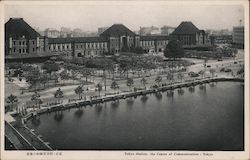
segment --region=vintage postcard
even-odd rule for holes
[[[249,160],[249,0],[213,1],[148,1],[0,1],[1,29],[1,145],[1,159],[5,160],[32,159],[83,159],[87,160],[98,159],[165,159],[206,159],[227,160],[234,159]]]

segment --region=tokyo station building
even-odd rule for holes
[[[101,33],[99,37],[83,37],[61,38],[49,38],[49,50],[53,52],[59,52],[69,57],[91,57],[100,56],[107,53],[111,54],[115,54],[130,48],[134,48],[139,47],[143,48],[147,52],[162,52],[166,46],[168,42],[168,36],[141,36],[136,34],[130,30],[122,24],[114,24],[109,28],[102,33]]]
[[[21,18],[10,18],[8,22],[6,22],[5,27],[5,56],[12,58],[21,57],[38,57],[56,55],[63,56],[68,58],[79,57],[92,57],[101,56],[107,54],[116,54],[122,51],[127,50],[131,48],[135,48],[139,47],[143,49],[145,53],[154,52],[154,53],[163,52],[171,37],[180,41],[183,42],[183,45],[207,45],[207,36],[204,31],[197,28],[190,22],[182,22],[175,30],[172,35],[168,36],[156,35],[143,36],[136,34],[122,24],[115,24],[110,27],[98,36],[94,37],[78,37],[56,38],[49,38],[41,35],[37,32],[27,23]]]

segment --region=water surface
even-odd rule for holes
[[[130,149],[167,150],[244,150],[244,88],[240,83],[232,82],[219,82],[214,86],[206,84],[206,89],[201,89],[197,85],[193,91],[187,88],[183,88],[184,93],[180,94],[176,89],[172,97],[165,92],[160,95],[151,94],[146,97],[140,97],[128,99],[123,99],[118,102],[109,102],[98,105],[89,106],[62,111],[56,113],[44,114],[40,116],[37,120],[31,120],[27,123],[30,127],[35,129],[36,133],[41,134],[45,141],[49,141],[53,149],[106,149],[119,149],[126,150]]]

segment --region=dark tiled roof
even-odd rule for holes
[[[124,35],[131,36],[135,36],[135,33],[133,32],[125,26],[122,24],[114,24],[102,33],[101,32],[100,36],[105,37],[118,37]]]
[[[28,24],[21,18],[10,18],[8,22],[6,23],[5,24],[5,39],[8,39],[11,35],[11,37],[16,38],[24,36],[27,38],[33,39],[41,35],[37,32]]]
[[[60,43],[84,43],[99,42],[107,42],[107,38],[103,37],[72,37],[68,38],[49,38],[48,41],[49,44],[55,43],[59,44]]]
[[[176,28],[172,34],[173,35],[188,34],[194,34],[198,32],[200,32],[200,31],[192,22],[188,22],[187,21],[183,22]]]
[[[160,40],[167,40],[170,38],[168,36],[164,36],[158,35],[160,36],[141,36],[140,39],[142,41],[147,41]]]

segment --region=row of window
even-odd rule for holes
[[[106,43],[87,43],[83,44],[75,45],[76,47],[76,49],[79,49],[82,48],[80,49],[84,48],[88,49],[91,48],[98,49],[99,48],[103,48],[107,47]]]
[[[154,45],[154,41],[142,41],[140,42],[141,46],[153,46]],[[160,45],[166,45],[167,43],[167,41],[157,41],[157,44]]]
[[[13,40],[13,44],[14,46],[17,45],[26,45],[26,40],[22,41],[24,40],[19,41],[21,40]],[[32,42],[33,46],[35,44],[35,40],[33,40]]]
[[[19,49],[13,48],[13,53],[27,53],[27,49],[25,48]],[[34,53],[36,49],[34,48],[32,48],[32,49]]]

